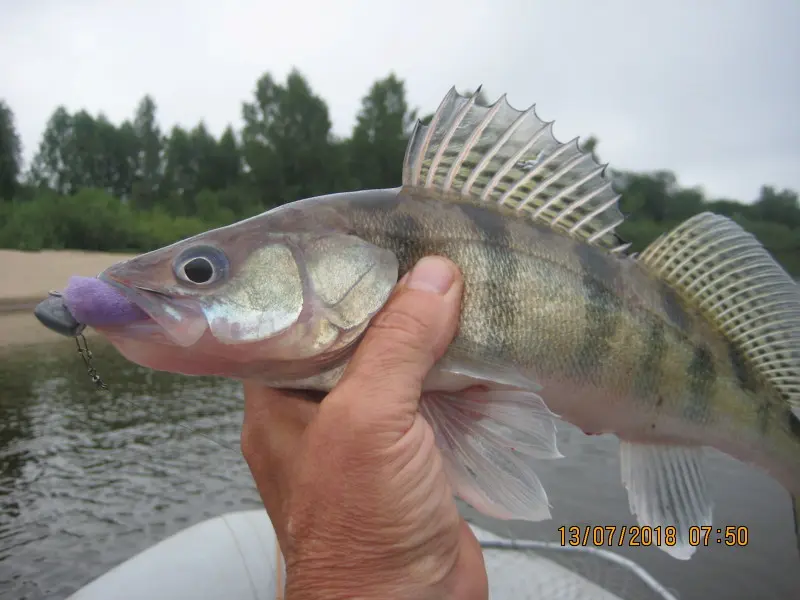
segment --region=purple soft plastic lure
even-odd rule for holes
[[[69,279],[68,284],[62,293],[64,303],[71,314],[77,321],[89,326],[110,326],[127,324],[147,318],[147,314],[134,304],[130,302],[114,287],[96,278],[74,276]]]

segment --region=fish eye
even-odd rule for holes
[[[175,275],[180,279],[188,283],[200,286],[208,285],[217,281],[225,276],[228,266],[227,258],[223,252],[215,248],[206,246],[190,248],[179,255],[175,261]]]
[[[214,272],[213,265],[205,257],[197,257],[190,260],[183,265],[183,272],[186,278],[190,281],[197,284],[203,284],[207,283],[213,278]]]

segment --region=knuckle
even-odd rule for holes
[[[370,327],[382,337],[387,336],[391,338],[393,342],[398,342],[416,349],[426,348],[428,344],[432,325],[425,320],[423,316],[407,308],[396,307],[396,308],[377,314]]]

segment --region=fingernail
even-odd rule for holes
[[[411,273],[407,286],[410,289],[434,292],[443,295],[449,290],[453,283],[454,279],[454,273],[451,264],[440,257],[425,257],[416,264]]]

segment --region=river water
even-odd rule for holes
[[[168,535],[211,516],[261,505],[238,446],[242,406],[241,387],[231,382],[154,373],[125,362],[116,352],[95,340],[96,365],[111,388],[111,394],[95,393],[72,343],[2,352],[0,356],[0,597],[12,599],[63,598],[113,566]],[[723,599],[735,600],[800,598],[800,559],[794,546],[789,496],[766,475],[715,454],[709,462],[709,477],[715,502],[715,526],[747,526],[749,534],[748,546],[735,548],[715,544],[715,537],[688,562],[678,561],[654,548],[619,548],[620,552],[640,563],[683,600]],[[605,437],[587,437],[569,427],[559,433],[564,460],[543,462],[539,471],[553,506],[554,520],[535,524],[504,523],[484,519],[465,509],[471,521],[506,536],[557,541],[559,524],[619,525],[632,523],[620,479],[616,440]]]

